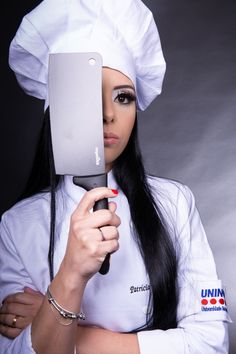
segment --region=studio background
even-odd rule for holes
[[[140,139],[146,167],[150,173],[178,180],[187,185],[192,189],[217,265],[218,272],[227,288],[228,304],[232,320],[236,321],[236,236],[236,83],[236,0],[227,0],[143,0],[153,12],[157,22],[167,66],[167,70],[162,93],[146,111],[139,114]],[[8,67],[7,60],[9,44],[14,35],[23,15],[37,5],[40,1],[26,0],[16,1],[4,5],[2,16],[8,20],[8,25],[1,29],[1,43],[0,62],[2,82],[1,98],[0,143],[0,163],[1,167],[0,182],[0,215],[11,206],[24,187],[31,165],[43,115],[43,103],[24,94],[17,84],[14,75]],[[236,326],[234,322],[230,327],[230,354],[236,354]]]

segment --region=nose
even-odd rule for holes
[[[113,103],[110,98],[103,97],[103,120],[104,124],[108,124],[114,122],[115,118],[115,114],[114,110]]]

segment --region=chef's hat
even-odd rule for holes
[[[24,17],[17,32],[10,45],[9,64],[15,74],[20,85],[26,93],[38,98],[47,100],[48,65],[50,53],[77,52],[99,52],[103,59],[103,65],[118,70],[130,78],[135,86],[137,98],[137,108],[143,111],[161,91],[165,70],[165,64],[158,32],[151,11],[139,0],[44,0],[32,11]]]

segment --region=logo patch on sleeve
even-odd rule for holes
[[[223,311],[227,312],[227,307],[225,297],[225,293],[224,289],[220,288],[202,288],[201,291],[201,301],[200,299],[201,305],[201,310],[202,312],[211,311]]]

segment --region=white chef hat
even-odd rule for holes
[[[99,52],[103,59],[103,65],[118,70],[130,78],[135,86],[137,98],[137,109],[144,110],[161,91],[165,70],[165,62],[162,51],[158,31],[151,12],[140,0],[44,0],[32,11],[24,17],[17,32],[10,45],[9,64],[15,74],[20,85],[26,93],[38,98],[47,100],[48,64],[50,53],[76,52]]]

